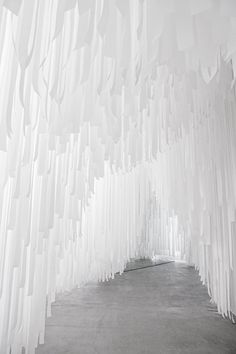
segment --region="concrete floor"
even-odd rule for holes
[[[83,288],[75,290],[68,294],[60,295],[53,307],[53,316],[47,320],[45,344],[37,349],[36,354],[189,354],[236,354],[236,325],[218,315],[214,306],[210,304],[209,298],[205,287],[201,285],[198,274],[193,268],[180,263],[169,263],[158,266],[126,272],[122,275],[117,275],[114,280],[96,285],[89,285]]]

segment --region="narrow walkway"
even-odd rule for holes
[[[46,331],[46,343],[37,349],[36,354],[236,354],[236,325],[218,315],[214,306],[210,304],[209,298],[205,287],[201,285],[198,274],[193,268],[180,263],[167,263],[159,266],[130,271],[118,276],[113,280],[97,285],[89,285],[84,288],[75,290],[68,294],[60,295],[52,310],[54,316],[47,320]]]

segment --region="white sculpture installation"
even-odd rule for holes
[[[34,353],[35,347],[44,340],[45,308],[50,316],[50,307],[56,292],[67,290],[91,280],[104,280],[123,270],[130,257],[166,254],[195,264],[213,299],[217,304],[219,312],[230,317],[236,312],[236,104],[235,90],[236,70],[236,2],[231,0],[1,0],[0,5],[0,188],[0,354],[19,354],[24,346],[26,354]]]

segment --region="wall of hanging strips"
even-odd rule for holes
[[[0,353],[6,354],[33,353],[36,346],[44,341],[45,316],[50,315],[51,304],[57,292],[68,290],[92,280],[105,280],[122,271],[130,258],[166,255],[195,264],[221,314],[230,317],[236,312],[236,105],[235,89],[236,69],[236,1],[230,0],[0,0],[0,272]]]

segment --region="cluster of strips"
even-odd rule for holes
[[[44,341],[45,316],[50,314],[51,305],[57,292],[68,290],[92,280],[105,280],[122,271],[130,258],[142,256],[167,255],[195,264],[221,314],[232,318],[236,310],[236,100],[235,90],[236,70],[236,1],[231,0],[0,0],[0,238],[0,353],[10,354],[33,354],[38,344]]]

